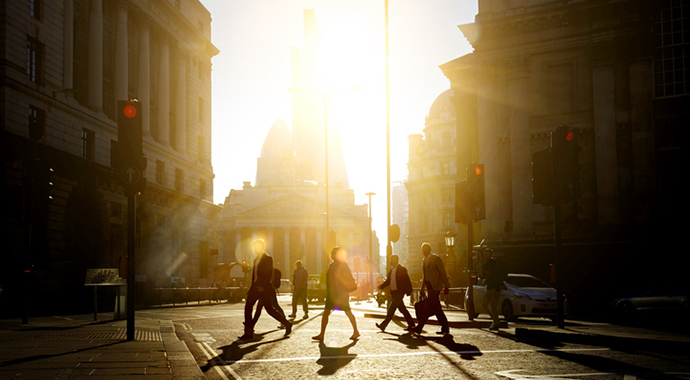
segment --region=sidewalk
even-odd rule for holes
[[[99,313],[99,321],[93,321],[93,315],[30,318],[29,324],[22,325],[20,319],[0,320],[0,379],[113,379],[135,379],[164,380],[173,379],[188,380],[205,379],[195,360],[184,342],[177,339],[172,321],[136,318],[135,341],[126,341],[126,320],[112,321],[112,313]]]

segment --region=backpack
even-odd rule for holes
[[[282,272],[276,268],[273,268],[273,278],[272,280],[274,288],[277,289],[279,288],[281,284],[281,280]]]

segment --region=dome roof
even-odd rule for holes
[[[455,118],[455,109],[450,99],[454,94],[453,89],[448,89],[439,95],[434,101],[429,111],[427,120],[432,121],[438,120],[443,121],[448,121]]]
[[[291,131],[285,122],[281,119],[277,119],[274,123],[269,131],[262,147],[260,158],[280,158],[284,156],[294,156],[291,140]]]

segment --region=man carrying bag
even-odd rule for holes
[[[431,244],[424,242],[421,247],[424,257],[422,265],[424,276],[422,287],[420,291],[421,300],[415,304],[416,316],[418,320],[418,325],[412,330],[417,334],[421,334],[423,327],[430,316],[435,315],[442,328],[436,333],[445,335],[450,333],[448,321],[442,309],[439,297],[441,290],[447,295],[449,291],[450,284],[448,280],[442,260],[438,255],[431,253]],[[425,289],[428,289],[428,297],[425,293]]]

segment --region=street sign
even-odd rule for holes
[[[388,232],[389,232],[389,241],[393,242],[394,243],[398,241],[400,237],[400,227],[396,224],[392,224],[394,225],[391,225]]]
[[[142,178],[141,170],[135,166],[130,165],[123,167],[120,171],[120,177],[122,181],[125,185],[137,185]]]

